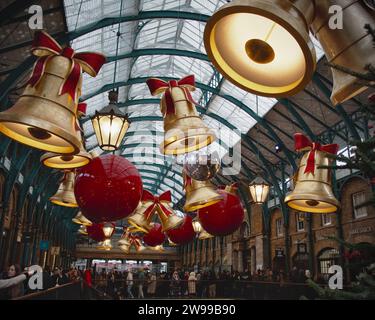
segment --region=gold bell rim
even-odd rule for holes
[[[165,232],[176,229],[183,224],[184,221],[182,217],[181,219],[175,219],[175,222],[174,223],[167,226],[164,226],[162,223],[162,232]]]
[[[92,224],[93,223],[84,222],[81,220],[74,218],[72,220],[73,224],[74,223],[85,226],[91,226]],[[52,200],[51,201],[52,203]]]
[[[252,7],[245,4],[237,4],[232,2],[224,5],[210,17],[206,24],[204,32],[204,41],[207,54],[215,68],[231,82],[242,89],[250,93],[274,98],[291,96],[299,92],[309,83],[316,68],[316,54],[314,46],[309,37],[308,29],[306,31],[306,39],[299,33],[303,30],[296,30],[288,20],[296,18],[292,16],[285,16],[281,10],[278,14],[260,8]],[[223,18],[231,14],[237,13],[246,13],[259,15],[274,21],[288,31],[298,43],[304,55],[306,64],[304,76],[287,86],[279,87],[271,87],[246,80],[252,84],[252,87],[242,84],[241,80],[242,76],[237,75],[233,70],[228,70],[229,72],[223,68],[224,62],[216,47],[214,39],[215,29],[218,22]],[[302,22],[308,28],[306,22]]]
[[[215,134],[209,131],[205,134],[199,133],[198,135],[190,136],[185,136],[183,135],[179,136],[177,135],[166,139],[161,143],[160,148],[161,153],[168,155],[179,155],[199,150],[209,145],[214,142],[216,138]],[[196,144],[196,143],[190,146],[187,146],[182,142],[188,139],[195,139],[195,143],[197,141],[200,143]]]
[[[68,161],[65,161],[61,159],[62,154],[50,153],[43,154],[40,160],[43,164],[44,165],[51,168],[62,169],[69,169],[78,168],[86,165],[92,160],[92,156],[88,153],[80,151],[77,155],[73,155],[73,159]]]
[[[60,200],[52,198],[50,198],[50,201],[55,204],[58,205],[68,207],[78,207],[78,204],[76,203],[64,202]]]
[[[80,143],[79,139],[75,136],[70,134],[58,127],[45,122],[42,123],[41,121],[32,117],[25,117],[22,115],[15,115],[10,113],[4,112],[0,113],[0,132],[13,139],[19,142],[37,149],[63,154],[72,154],[79,153],[79,149]],[[16,124],[21,125],[27,127],[42,128],[48,132],[51,136],[56,137],[67,144],[64,146],[58,146],[48,143],[44,143],[40,140],[23,135],[11,129],[6,125],[7,123],[12,124]]]
[[[313,213],[322,213],[320,214],[332,213],[336,212],[340,207],[340,203],[335,199],[321,199],[317,200],[316,197],[314,197],[310,195],[305,194],[299,194],[297,198],[295,195],[291,194],[290,196],[286,196],[285,201],[286,204],[291,208],[299,211]],[[303,206],[298,204],[297,201],[307,201],[309,200],[314,200],[319,202],[320,203],[326,205],[323,208],[319,206],[315,207],[307,206],[309,205]]]
[[[184,210],[188,212],[193,212],[206,207],[210,206],[219,202],[224,199],[223,198],[223,197],[219,195],[219,196],[213,198],[209,201],[205,200],[194,202],[184,206]]]

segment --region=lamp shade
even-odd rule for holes
[[[263,204],[267,199],[269,193],[270,187],[268,183],[262,178],[261,177],[257,177],[251,182],[249,186],[249,190],[253,200],[256,204]]]
[[[204,35],[205,48],[211,61],[224,77],[240,88],[258,95],[275,97],[292,95],[303,89],[311,79],[316,65],[316,53],[312,42],[309,36],[308,25],[312,7],[311,1],[302,1],[305,8],[286,0],[235,0],[223,6],[211,17],[206,25]]]
[[[108,93],[110,102],[108,106],[99,111],[96,111],[94,116],[91,119],[95,134],[97,138],[99,146],[102,150],[109,151],[114,151],[118,149],[129,127],[130,123],[127,113],[125,116],[116,105],[117,101],[117,92],[112,91]]]
[[[115,230],[115,225],[112,223],[108,223],[108,222],[104,224],[103,228],[103,232],[106,238],[110,238],[113,234]]]

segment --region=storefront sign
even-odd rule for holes
[[[315,238],[316,241],[327,240],[327,238],[334,237],[336,237],[336,234],[334,233],[320,234],[322,233],[316,233]]]
[[[374,230],[375,229],[371,226],[363,226],[365,227],[361,227],[354,229],[353,229],[349,231],[350,235],[360,234],[365,233],[373,232]]]

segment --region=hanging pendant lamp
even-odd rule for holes
[[[289,1],[285,0],[235,0],[223,6],[210,18],[206,25],[204,35],[205,48],[211,61],[224,77],[240,88],[258,95],[271,97],[290,96],[302,90],[311,79],[316,65],[316,56],[314,46],[309,36],[309,25],[313,17],[313,7],[310,0]]]
[[[129,119],[127,114],[122,113],[117,106],[118,96],[118,91],[110,91],[108,96],[109,98],[109,105],[99,111],[96,111],[94,116],[91,119],[95,134],[100,148],[105,151],[114,151],[118,149],[129,127],[130,123]]]

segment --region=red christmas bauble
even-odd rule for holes
[[[105,240],[105,236],[103,230],[103,226],[105,225],[101,223],[97,224],[95,223],[90,226],[87,226],[86,229],[89,237],[98,242],[104,241]]]
[[[153,227],[150,229],[148,233],[143,236],[143,240],[145,244],[152,247],[163,244],[163,241],[164,243],[166,237],[164,232],[162,232],[162,227],[160,224],[156,223],[154,223]]]
[[[212,235],[217,236],[221,236],[228,235],[232,233],[238,229],[241,225],[244,219],[244,211],[241,203],[239,197],[231,193],[229,193],[223,190],[217,190],[224,198],[220,201],[212,205],[198,210],[198,217],[203,227],[206,231]]]
[[[170,240],[176,244],[184,244],[188,243],[194,239],[196,235],[196,234],[193,228],[192,221],[192,217],[188,216],[185,216],[184,222],[178,228],[169,230],[167,234]]]
[[[77,170],[74,190],[77,202],[85,217],[96,223],[108,221],[115,221],[126,217],[133,213],[138,205],[143,191],[143,187],[141,177],[136,167],[129,161],[123,157],[114,155],[104,155],[93,159],[89,164]]]

